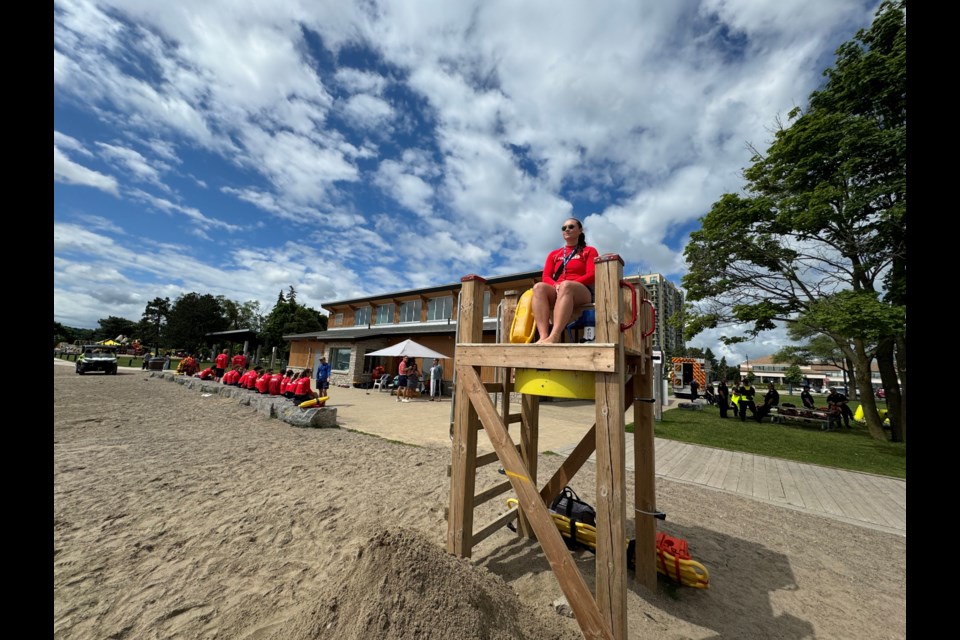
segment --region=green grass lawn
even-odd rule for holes
[[[851,420],[851,430],[822,431],[818,425],[786,425],[769,423],[769,418],[758,424],[749,417],[743,423],[730,412],[727,419],[720,419],[718,407],[708,405],[701,411],[674,409],[662,412],[662,420],[654,424],[655,437],[724,449],[906,479],[906,444],[877,441],[868,434],[865,426]],[[802,406],[799,397],[783,394],[780,401]],[[851,402],[850,407],[855,412],[859,403]],[[824,404],[822,397],[816,397],[817,405]],[[633,433],[633,423],[627,425],[627,431]]]

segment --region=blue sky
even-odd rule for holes
[[[624,259],[626,273],[660,273],[678,284],[685,271],[682,251],[698,220],[723,193],[741,191],[751,146],[766,150],[776,123],[817,89],[837,47],[871,23],[877,3],[857,0],[486,1],[412,0],[229,0],[54,1],[54,321],[91,329],[109,315],[138,320],[149,300],[195,292],[259,303],[267,314],[280,293],[294,285],[301,303],[320,309],[324,302],[454,282],[469,273],[492,276],[539,269],[547,252],[561,245],[560,222],[571,214],[583,220],[588,243]],[[781,330],[729,348],[716,341],[726,331],[703,334],[691,342],[733,362],[774,352],[784,340]]]

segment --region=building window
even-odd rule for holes
[[[485,290],[483,296],[483,317],[486,318],[492,317],[496,314],[491,314],[491,293],[489,290]]]
[[[334,326],[343,326],[343,313],[337,313],[334,317]]]
[[[330,362],[332,370],[343,371],[349,370],[351,353],[351,348],[331,348],[330,353]]]
[[[432,298],[428,300],[427,320],[446,320],[452,318],[452,296]]]
[[[367,326],[370,322],[370,317],[371,311],[370,307],[363,307],[363,308],[355,310],[355,326]]]
[[[388,304],[378,305],[376,309],[376,324],[380,325],[383,324],[393,324],[394,303],[389,303]]]
[[[417,299],[401,303],[399,323],[420,322],[421,300]]]

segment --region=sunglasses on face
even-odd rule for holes
[[[561,231],[575,230],[577,228],[576,225],[566,225],[561,227]]]

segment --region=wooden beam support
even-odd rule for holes
[[[498,454],[516,494],[520,507],[526,514],[549,563],[585,637],[590,638],[615,638],[610,627],[572,558],[560,533],[540,496],[497,413],[496,409],[484,389],[478,373],[470,366],[456,364],[460,388],[468,395],[468,401],[474,406],[491,442]],[[625,555],[621,539],[620,555],[625,563]]]
[[[576,344],[476,344],[462,343],[457,345],[457,363],[481,366],[545,369],[555,369],[604,373],[618,373],[617,353],[623,349],[615,343],[597,343]]]

